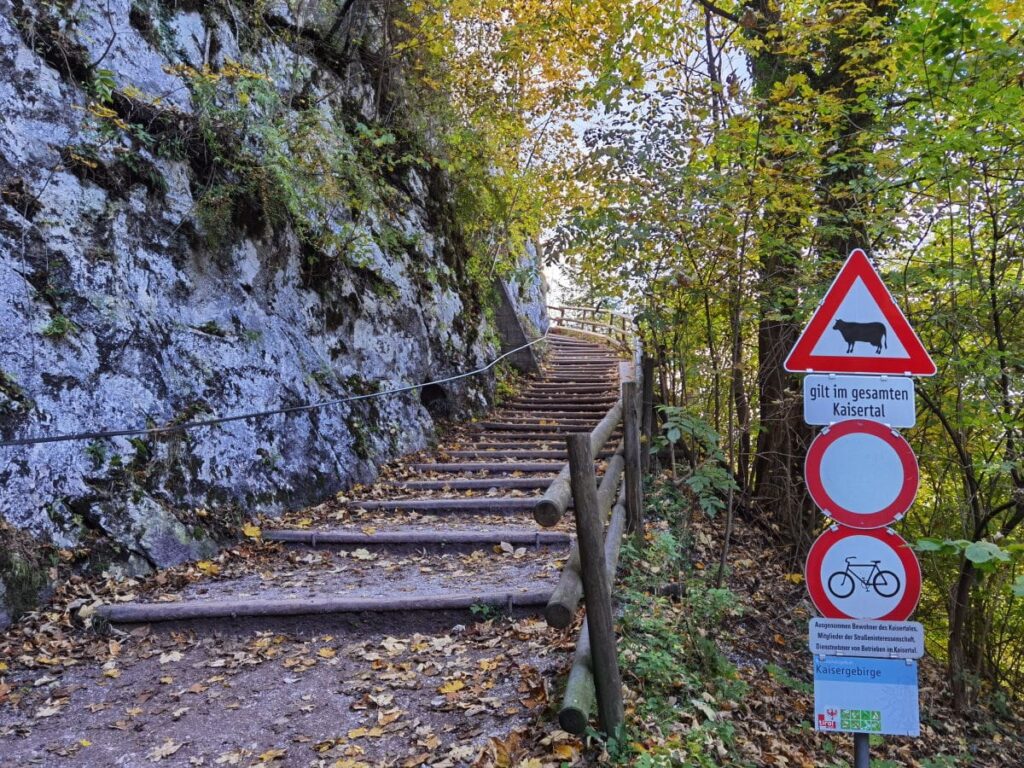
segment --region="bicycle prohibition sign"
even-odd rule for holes
[[[908,543],[892,530],[887,528],[859,530],[837,525],[822,533],[812,546],[807,559],[805,574],[808,592],[818,612],[825,618],[842,619],[906,621],[913,612],[921,593],[921,572],[916,557]]]
[[[827,583],[828,591],[836,598],[844,599],[851,596],[858,582],[862,585],[865,590],[874,590],[879,596],[888,598],[894,596],[899,592],[901,584],[900,580],[896,573],[890,570],[885,570],[879,567],[880,560],[876,560],[866,563],[854,563],[855,555],[845,558],[846,570],[833,572],[829,577]]]

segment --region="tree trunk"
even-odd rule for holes
[[[959,576],[951,592],[949,612],[950,624],[948,643],[949,668],[954,710],[959,714],[965,714],[968,706],[968,688],[966,676],[970,662],[970,655],[968,647],[966,630],[970,611],[970,597],[975,578],[973,563],[965,558],[961,566]]]

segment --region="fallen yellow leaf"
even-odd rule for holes
[[[196,565],[199,570],[209,575],[218,575],[220,572],[220,566],[210,561],[199,561]]]
[[[336,657],[336,651],[333,649],[324,647],[318,650],[317,655],[325,659],[330,659]]]
[[[242,526],[242,531],[245,536],[252,539],[260,539],[262,534],[259,527],[250,523],[248,523]]]
[[[465,688],[465,683],[461,680],[452,680],[442,685],[438,689],[440,693],[448,694],[457,692]]]
[[[557,758],[563,760],[573,760],[575,757],[575,751],[572,746],[565,744],[555,744],[552,750],[553,755]]]
[[[259,755],[260,762],[267,763],[278,760],[284,757],[286,753],[286,749],[280,748],[274,748],[264,752]]]

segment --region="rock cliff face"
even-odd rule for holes
[[[8,439],[130,427],[155,427],[346,397],[436,379],[476,367],[494,358],[497,341],[452,216],[448,179],[428,163],[417,160],[408,137],[385,129],[382,115],[402,108],[380,56],[386,30],[379,3],[355,1],[236,3],[0,0],[0,293],[0,438]],[[110,557],[138,569],[171,564],[213,552],[219,525],[316,500],[373,475],[379,462],[424,445],[433,431],[432,415],[414,392],[319,409],[245,420],[182,432],[0,448],[0,519],[0,538],[23,532],[65,548],[100,539],[112,546]],[[493,381],[481,376],[446,387],[440,410],[450,415],[485,402]],[[511,291],[521,315],[544,327],[543,297],[528,269]]]

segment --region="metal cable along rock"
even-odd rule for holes
[[[549,334],[544,335],[526,344],[504,353],[483,367],[467,372],[444,378],[369,394],[357,395],[302,405],[251,412],[212,419],[151,428],[130,428],[124,429],[80,432],[60,435],[22,438],[0,441],[0,447],[10,447],[127,436],[164,434],[256,418],[308,411],[353,402],[388,396],[417,390],[427,386],[443,384],[477,375],[494,367],[498,362],[547,339]]]

